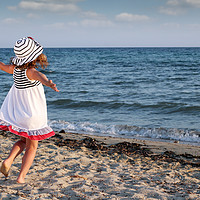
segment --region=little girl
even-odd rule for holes
[[[47,125],[47,111],[46,100],[42,83],[43,84],[58,92],[56,85],[43,74],[37,71],[38,66],[45,68],[48,64],[46,56],[43,53],[43,47],[31,37],[25,37],[17,41],[14,47],[15,57],[11,59],[11,65],[6,65],[0,61],[0,69],[8,73],[13,74],[14,83],[6,97],[2,105],[0,112],[0,130],[9,131],[20,136],[20,140],[15,143],[7,159],[3,161],[0,171],[7,177],[12,164],[15,158],[25,149],[25,153],[22,159],[21,169],[17,181],[19,183],[25,183],[25,177],[29,170],[35,157],[36,152],[39,140],[45,139],[55,135],[54,131]]]

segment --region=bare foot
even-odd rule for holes
[[[21,183],[21,184],[25,183],[25,180],[22,178],[18,178],[17,181],[17,183]]]
[[[1,166],[0,171],[2,173],[6,176],[4,177],[8,177],[10,169],[10,165],[7,165],[6,161],[4,161]]]

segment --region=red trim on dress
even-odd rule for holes
[[[0,130],[6,131],[10,131],[9,130],[7,126],[0,125]]]
[[[7,127],[7,126],[0,125],[0,130],[9,131],[19,136],[21,136],[27,138],[31,140],[42,140],[46,139],[55,135],[55,132],[53,131],[43,135],[39,135],[35,136],[35,135],[30,136],[26,133],[28,132],[18,132],[14,130],[13,130],[11,126]]]

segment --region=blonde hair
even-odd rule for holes
[[[40,68],[45,69],[48,65],[48,61],[46,55],[42,54],[40,54],[34,61],[24,64],[21,66],[17,66],[15,65],[17,68],[22,70],[30,68],[37,68],[42,67]],[[14,65],[12,62],[11,63]],[[12,58],[11,59],[12,61]]]

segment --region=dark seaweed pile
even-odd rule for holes
[[[200,167],[200,156],[196,156],[189,154],[176,154],[175,152],[171,151],[166,151],[162,153],[158,154],[153,153],[146,145],[139,144],[137,143],[123,142],[111,145],[108,145],[95,139],[90,137],[86,137],[83,139],[79,140],[73,139],[69,139],[65,137],[64,138],[61,134],[57,133],[54,137],[52,137],[47,140],[42,141],[40,141],[45,143],[48,142],[53,143],[58,146],[61,147],[67,147],[74,150],[79,149],[82,147],[85,147],[91,150],[95,153],[96,152],[104,154],[112,155],[116,153],[120,155],[121,154],[127,155],[128,157],[132,157],[139,156],[148,157],[156,161],[161,161],[170,163],[173,162],[178,162],[183,165],[190,165],[194,167]],[[9,132],[2,131],[1,130],[0,135],[7,137],[10,137],[12,140],[16,140],[18,137],[13,134],[9,134]]]
[[[172,151],[166,151],[160,154],[154,154],[147,146],[136,143],[124,142],[119,143],[111,145],[108,145],[93,138],[89,137],[87,137],[81,140],[69,139],[64,139],[62,135],[58,134],[57,134],[52,138],[54,141],[55,145],[60,146],[66,146],[73,149],[77,149],[83,147],[85,147],[94,151],[100,151],[105,154],[106,153],[111,155],[115,153],[120,154],[124,154],[130,157],[135,157],[133,156],[137,155],[145,157],[149,157],[152,159],[156,161],[158,160],[168,162],[178,162],[183,165],[188,165],[188,164],[194,167],[200,167],[200,156],[194,156],[190,154],[179,154],[179,155]]]

